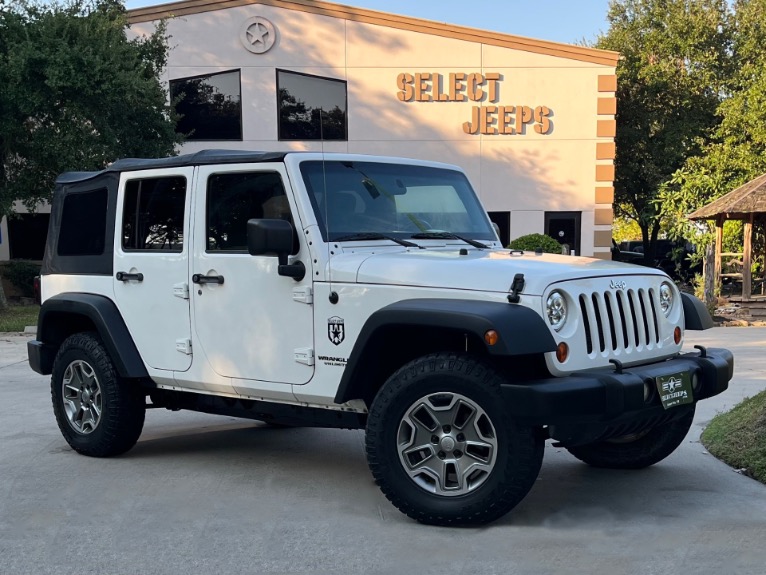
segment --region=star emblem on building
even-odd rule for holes
[[[269,34],[268,30],[259,22],[255,22],[248,27],[246,31],[247,37],[251,44],[252,45],[256,45],[260,44],[266,47],[266,40]]]
[[[241,29],[240,40],[243,46],[249,51],[256,54],[263,54],[272,48],[276,41],[276,28],[270,21],[265,18],[259,16],[255,16],[245,21]]]

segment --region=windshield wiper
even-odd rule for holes
[[[388,235],[372,232],[360,233],[345,235],[331,241],[337,242],[352,241],[377,240],[388,240],[405,247],[416,247],[420,249],[425,249],[424,247],[413,242],[393,237]]]
[[[424,232],[413,234],[410,238],[417,239],[455,239],[460,240],[470,245],[479,249],[488,249],[490,247],[478,241],[449,232],[439,232]]]

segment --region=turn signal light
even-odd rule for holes
[[[494,346],[498,342],[499,338],[498,333],[494,330],[488,330],[484,335],[485,342],[490,346]]]
[[[680,344],[682,337],[682,332],[680,327],[676,326],[674,330],[674,341],[676,345]]]
[[[556,351],[556,357],[559,363],[563,363],[567,360],[569,352],[568,346],[564,341],[558,344]]]

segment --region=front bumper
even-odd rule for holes
[[[733,375],[733,355],[728,349],[713,348],[681,355],[661,362],[626,368],[619,374],[613,367],[584,371],[567,377],[549,378],[517,384],[504,384],[502,389],[509,411],[519,421],[532,426],[547,426],[551,437],[566,445],[583,444],[638,432],[658,424],[674,420],[693,409],[696,402],[716,395],[726,390]],[[681,373],[696,374],[699,384],[693,391],[694,403],[664,410],[655,386],[656,377]],[[645,399],[647,389],[650,397]]]

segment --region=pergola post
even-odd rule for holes
[[[723,226],[725,219],[725,215],[721,214],[716,217],[715,255],[714,268],[714,276],[717,288],[720,288],[722,268],[722,256],[723,230]]]
[[[705,258],[703,264],[704,290],[704,301],[707,307],[710,308],[716,303],[715,286],[715,281],[714,248],[713,244],[706,245]]]
[[[752,252],[753,213],[749,213],[749,217],[744,223],[744,227],[743,270],[742,297],[743,301],[749,301],[751,296],[752,276],[751,268]]]

